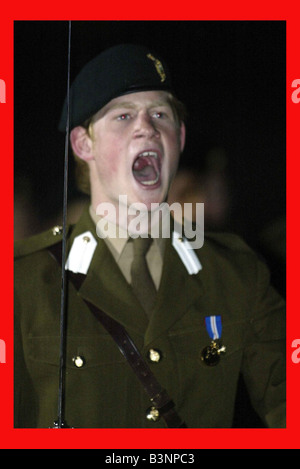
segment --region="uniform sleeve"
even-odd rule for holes
[[[242,370],[245,382],[254,408],[269,428],[284,428],[286,424],[285,411],[286,397],[285,342],[285,303],[278,293],[271,287],[269,271],[262,262],[257,261],[257,279],[255,289],[253,293],[254,305],[249,321]]]

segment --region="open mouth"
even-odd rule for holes
[[[153,151],[144,151],[138,155],[134,161],[132,168],[133,175],[136,181],[142,185],[150,187],[155,185],[159,183],[160,179],[161,169],[161,163],[160,158],[157,152]]]

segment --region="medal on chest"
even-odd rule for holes
[[[223,355],[226,351],[226,347],[221,343],[222,327],[221,316],[209,316],[205,318],[206,328],[210,338],[212,339],[210,345],[206,347],[202,350],[201,356],[201,360],[203,361],[205,365],[210,366],[216,366],[220,361],[222,353]]]

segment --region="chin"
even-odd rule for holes
[[[167,198],[166,191],[159,190],[155,189],[157,190],[148,190],[143,192],[139,198],[138,198],[140,203],[142,203],[147,206],[146,207],[149,212],[152,208],[153,210],[152,204],[155,204],[154,210],[157,206],[165,202]]]

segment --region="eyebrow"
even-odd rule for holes
[[[131,108],[135,107],[132,103],[124,101],[125,102],[116,103],[112,105],[109,105],[107,109],[107,110],[111,110],[123,107],[126,108]]]
[[[115,109],[126,108],[133,109],[137,107],[136,104],[133,103],[129,101],[124,101],[122,102],[113,104],[108,106],[105,112],[108,112]],[[165,106],[171,107],[168,101],[166,100],[156,100],[158,101],[151,102],[149,106],[150,109],[154,107]]]

